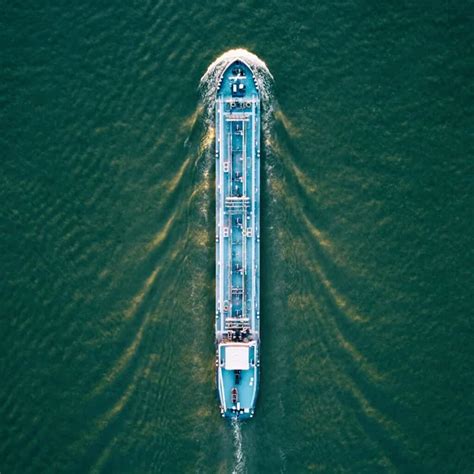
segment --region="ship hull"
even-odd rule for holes
[[[250,418],[254,416],[260,378],[260,183],[260,92],[251,68],[241,60],[236,60],[227,65],[219,80],[215,113],[216,143],[215,153],[216,171],[216,300],[215,317],[217,386],[222,417]]]

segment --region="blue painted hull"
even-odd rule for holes
[[[216,142],[215,155],[216,161],[216,311],[215,316],[217,385],[222,417],[252,418],[254,414],[259,384],[260,348],[260,185],[260,121],[261,114],[260,93],[251,68],[240,59],[229,63],[219,79],[215,110]]]

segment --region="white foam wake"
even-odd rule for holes
[[[233,435],[234,451],[234,466],[231,474],[242,474],[246,472],[246,464],[243,449],[242,437],[241,426],[237,418],[233,418],[231,422]]]
[[[262,124],[264,132],[268,127],[271,120],[272,113],[275,103],[273,91],[273,77],[265,63],[254,54],[244,49],[240,48],[230,50],[218,57],[208,68],[205,74],[201,77],[200,84],[200,90],[207,112],[208,119],[212,120],[213,116],[217,89],[217,84],[220,77],[228,64],[236,59],[240,59],[244,62],[251,68],[260,91],[263,111]]]

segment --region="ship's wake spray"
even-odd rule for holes
[[[246,466],[244,454],[242,444],[242,439],[241,424],[237,418],[233,418],[231,422],[233,436],[234,452],[234,466],[231,474],[242,474],[246,472]]]

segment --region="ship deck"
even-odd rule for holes
[[[218,345],[225,340],[245,342],[259,341],[259,320],[260,316],[259,299],[260,256],[259,252],[260,228],[260,103],[259,92],[250,68],[237,60],[227,67],[220,80],[219,89],[216,99],[216,329],[216,341]],[[253,409],[257,384],[257,372],[249,369],[249,374],[242,372],[242,383],[250,389],[241,402],[249,403]],[[233,371],[222,370],[221,381],[223,385],[218,387],[222,404],[227,407],[234,378]],[[250,384],[251,376],[255,380]]]

